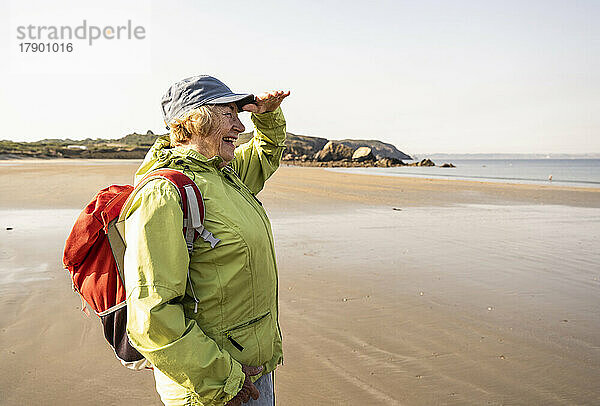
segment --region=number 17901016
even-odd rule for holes
[[[56,53],[63,52],[73,52],[73,43],[54,43],[50,42],[46,43],[27,42],[25,43],[19,43],[20,52],[36,52],[40,53],[45,52],[52,52]]]

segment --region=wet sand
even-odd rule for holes
[[[280,303],[285,359],[276,376],[278,405],[380,405],[598,404],[600,390],[600,190],[548,186],[516,185],[342,174],[315,168],[282,167],[259,196],[272,218],[280,272]],[[60,263],[64,240],[76,215],[97,190],[111,183],[129,183],[138,162],[41,161],[0,164],[0,366],[0,404],[159,404],[150,372],[130,372],[121,367],[102,338],[99,322],[85,317]]]

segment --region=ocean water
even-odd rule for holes
[[[362,168],[331,168],[330,170],[341,172],[395,176],[416,177],[439,179],[455,179],[491,182],[513,183],[548,184],[594,188],[600,188],[600,159],[450,159],[446,161],[433,161],[440,165],[446,162],[453,163],[457,168],[423,167]],[[551,175],[553,180],[548,180]]]

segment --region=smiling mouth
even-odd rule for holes
[[[223,141],[226,143],[230,144],[234,146],[234,144],[237,139],[237,137],[229,136],[225,136],[227,137],[223,137]]]

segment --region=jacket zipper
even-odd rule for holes
[[[232,178],[229,173],[225,173],[225,177],[239,192],[243,195],[242,189]],[[258,204],[262,207],[263,205],[261,201],[252,193],[250,193],[250,194]]]
[[[224,174],[224,176],[239,192],[255,209],[262,221],[268,236],[271,246],[274,247],[274,243],[262,213],[260,211],[256,206],[254,206],[242,191],[240,186],[233,180],[228,171],[236,172],[234,170],[226,166],[220,172]],[[278,298],[278,276],[276,272],[276,303],[277,315],[276,322],[280,338],[280,339],[284,338],[282,336],[281,329],[279,323]],[[256,197],[252,192],[248,192],[260,205],[262,209],[262,204]],[[276,267],[276,260],[275,255],[273,250],[271,254],[274,265]],[[282,359],[282,365],[283,363],[283,357]]]
[[[198,311],[199,300],[198,299],[195,293],[195,292],[189,268],[188,266],[188,273],[187,275],[188,279],[191,289],[193,298],[195,303],[194,306],[194,313],[196,314]]]
[[[240,351],[240,352],[244,350],[244,347],[240,344],[234,339],[231,336],[229,332],[226,332],[226,336],[228,340],[232,343],[232,345]]]
[[[226,337],[240,352],[243,351],[244,347],[231,336],[231,331],[234,331],[241,328],[246,327],[255,323],[256,323],[269,315],[271,313],[270,311],[265,314],[253,319],[232,328],[228,330],[224,331]]]

